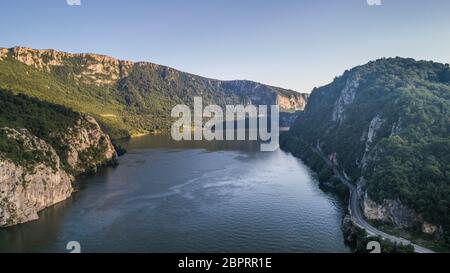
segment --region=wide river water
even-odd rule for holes
[[[283,151],[269,152],[259,152],[259,144],[255,142],[175,142],[164,136],[150,136],[125,141],[121,143],[129,152],[120,159],[119,167],[104,169],[94,176],[82,180],[78,191],[69,199],[40,213],[40,220],[6,229],[0,229],[0,252],[68,252],[65,247],[70,240],[80,242],[82,252],[348,252],[340,227],[344,207],[337,198],[320,190],[309,170],[300,160]]]

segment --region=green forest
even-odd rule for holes
[[[321,180],[331,179],[332,172],[310,148],[319,144],[326,155],[336,152],[339,165],[355,183],[362,175],[367,181],[367,190],[370,197],[381,204],[384,199],[399,199],[420,214],[428,222],[442,225],[444,232],[444,239],[450,246],[450,69],[448,65],[402,58],[393,58],[374,61],[346,72],[328,85],[314,90],[305,111],[299,118],[289,134],[282,136],[282,146],[301,158],[318,173]],[[333,120],[333,114],[342,91],[352,79],[357,79],[358,85],[355,91],[353,102],[345,106],[344,119],[339,121]],[[380,122],[371,142],[366,140],[370,124],[377,117]]]
[[[0,156],[4,157],[19,165],[30,167],[38,163],[44,163],[50,166],[54,165],[50,156],[42,151],[27,149],[21,139],[10,138],[4,128],[17,129],[25,128],[33,135],[43,140],[54,148],[61,160],[62,165],[66,170],[71,171],[67,162],[66,163],[67,144],[62,141],[60,136],[66,134],[69,127],[74,127],[77,121],[80,120],[80,114],[62,106],[46,102],[20,94],[16,95],[9,91],[0,89]]]

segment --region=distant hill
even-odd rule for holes
[[[318,173],[321,180],[329,180],[332,173],[312,151],[311,147],[319,148],[357,184],[364,201],[362,205],[366,217],[372,220],[391,223],[401,228],[420,231],[450,244],[450,69],[448,65],[438,63],[399,58],[391,58],[374,61],[347,71],[328,85],[314,90],[309,98],[308,105],[288,134],[282,138],[282,147],[303,158]]]
[[[35,97],[93,115],[114,138],[126,137],[130,135],[167,130],[171,124],[170,113],[173,106],[180,103],[191,105],[195,96],[201,96],[206,104],[224,105],[229,104],[279,104],[282,111],[293,112],[304,109],[308,95],[280,88],[249,81],[222,81],[201,77],[156,64],[144,62],[135,63],[115,59],[107,56],[92,54],[74,54],[50,50],[38,50],[21,47],[10,48],[0,48],[0,88]]]

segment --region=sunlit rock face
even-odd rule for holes
[[[42,159],[32,164],[21,164],[0,154],[0,226],[10,226],[38,219],[38,212],[46,208],[69,198],[73,192],[72,184],[76,176],[92,170],[96,170],[97,166],[113,163],[117,156],[108,136],[102,132],[98,124],[93,118],[83,115],[74,128],[69,128],[64,136],[59,136],[61,141],[65,142],[68,148],[66,161],[70,166],[63,167],[60,158],[53,147],[48,143],[31,134],[27,129],[0,128],[8,137],[24,144],[21,146],[31,155],[43,155]]]

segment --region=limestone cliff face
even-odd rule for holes
[[[68,152],[67,161],[71,168],[77,173],[83,173],[87,171],[93,170],[95,171],[97,167],[116,159],[117,155],[115,150],[108,135],[103,132],[95,119],[89,116],[85,116],[79,120],[74,128],[69,128],[67,134],[61,137],[68,145]]]
[[[421,227],[422,232],[439,238],[442,234],[442,227],[427,222],[423,220],[422,216],[409,207],[405,205],[399,200],[393,200],[385,199],[382,204],[377,203],[371,199],[366,193],[362,203],[364,215],[367,219],[374,220],[386,223],[393,224],[398,227],[403,228],[412,228],[417,226]]]
[[[57,51],[52,49],[44,50],[40,50],[23,47],[16,47],[9,49],[0,49],[0,58],[4,58],[9,55],[13,58],[27,65],[32,66],[38,69],[48,71],[64,66],[73,68],[70,73],[73,73],[72,77],[77,80],[84,83],[100,85],[107,85],[115,83],[118,80],[127,76],[133,65],[131,61],[123,61],[107,56],[95,54],[75,54]]]
[[[136,62],[126,61],[103,55],[95,54],[75,54],[58,51],[52,49],[44,50],[33,49],[25,47],[15,47],[10,49],[0,48],[0,61],[8,57],[42,71],[55,73],[61,77],[81,83],[114,88],[113,85],[127,78],[134,71],[143,71],[151,75],[149,81],[143,80],[141,75],[138,79],[128,80],[124,86],[136,85],[136,81],[146,84],[142,87],[138,85],[132,90],[126,90],[126,96],[135,89],[146,95],[151,91],[158,91],[162,88],[168,93],[180,93],[181,97],[185,97],[187,93],[194,93],[198,96],[203,95],[207,98],[203,89],[216,93],[217,97],[223,96],[238,97],[240,103],[259,105],[279,104],[281,110],[292,112],[304,110],[309,95],[245,80],[229,81],[223,81],[197,76],[168,67],[148,62]],[[220,103],[213,98],[213,102]]]
[[[401,228],[409,228],[415,226],[419,221],[418,217],[415,212],[415,211],[402,204],[401,200],[384,200],[383,204],[378,204],[369,198],[366,193],[364,200],[363,207],[366,218],[383,222],[392,223]]]
[[[74,177],[61,168],[60,159],[53,148],[48,144],[42,140],[32,135],[25,129],[16,130],[14,129],[4,128],[0,130],[6,131],[9,137],[14,139],[23,141],[29,151],[41,152],[45,153],[49,160],[48,163],[43,162],[33,166],[21,166],[16,164],[10,160],[0,157],[0,226],[9,226],[33,220],[38,219],[37,212],[47,207],[67,199],[73,191],[71,183],[74,179]]]
[[[245,104],[260,105],[279,105],[281,111],[289,111],[293,112],[298,111],[303,111],[306,105],[308,97],[308,94],[299,93],[292,91],[282,90],[279,88],[266,85],[254,82],[238,80],[236,81],[219,82],[219,85],[226,89],[231,90],[238,96],[242,98]]]
[[[302,111],[305,109],[307,102],[308,95],[306,94],[292,94],[290,95],[278,95],[277,98],[277,103],[280,107],[280,109],[285,109],[289,111]]]
[[[0,160],[0,227],[10,226],[38,219],[38,212],[48,207],[67,199],[72,194],[73,190],[71,183],[75,178],[62,170],[57,157],[52,158],[57,162],[56,166],[56,170],[51,167],[44,164],[37,165],[31,170],[27,170],[23,167],[6,160]]]
[[[7,57],[9,50],[5,48],[0,48],[0,61]]]
[[[75,54],[52,50],[41,50],[22,47],[0,48],[0,88],[22,94],[67,107],[76,111],[94,116],[113,139],[117,139],[142,134],[157,132],[169,132],[173,121],[170,114],[172,108],[179,104],[192,105],[195,97],[202,97],[204,105],[234,105],[238,104],[267,105],[279,105],[282,112],[293,113],[304,109],[308,98],[308,94],[245,80],[227,81],[212,79],[188,73],[169,67],[148,62],[131,62],[96,54]]]
[[[82,117],[75,128],[69,128],[66,135],[61,136],[61,140],[66,142],[69,148],[66,159],[60,158],[54,148],[43,140],[38,138],[25,129],[0,128],[9,138],[19,141],[30,154],[43,156],[39,161],[26,164],[16,162],[0,153],[0,227],[10,226],[38,219],[38,212],[70,197],[73,191],[72,183],[75,181],[75,177],[89,170],[95,169],[97,166],[111,163],[116,160],[116,153],[107,135],[103,133],[95,120],[89,117]],[[69,166],[63,166],[62,161],[67,162]]]

